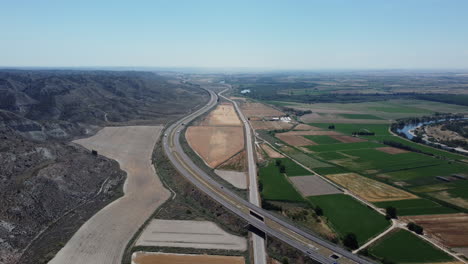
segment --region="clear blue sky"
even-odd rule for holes
[[[225,1],[205,1],[201,0],[183,1],[174,0],[160,1],[97,1],[0,0],[0,66],[127,66],[186,67],[253,67],[285,69],[316,69],[435,68],[468,69],[468,0],[313,0],[295,1],[291,0],[245,1],[241,0]]]

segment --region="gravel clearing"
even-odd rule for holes
[[[82,263],[91,264],[120,263],[127,243],[145,221],[169,196],[169,191],[164,188],[156,174],[151,163],[151,157],[153,149],[162,128],[161,126],[131,126],[127,127],[106,127],[90,138],[77,140],[74,142],[90,149],[97,150],[99,154],[118,161],[122,169],[128,173],[124,188],[125,195],[104,208],[87,221],[49,263],[56,264],[64,264]]]

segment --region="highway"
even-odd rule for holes
[[[305,231],[286,221],[277,217],[269,212],[250,202],[243,199],[214,180],[194,163],[184,151],[180,143],[180,133],[186,124],[207,111],[217,104],[218,96],[212,91],[208,90],[211,97],[209,102],[205,106],[168,127],[163,138],[163,145],[165,154],[177,170],[188,180],[198,188],[216,201],[251,225],[261,230],[267,234],[280,240],[295,248],[316,261],[326,264],[341,263],[345,264],[350,263],[356,263],[369,264],[373,263],[356,255],[309,232]],[[262,220],[252,214],[260,215]],[[331,257],[333,255],[340,257],[336,259]]]
[[[249,201],[256,206],[260,207],[260,196],[258,191],[257,172],[254,149],[252,139],[254,138],[252,135],[252,130],[250,124],[241,111],[236,102],[222,95],[222,93],[228,90],[227,89],[217,94],[226,100],[232,102],[244,126],[245,134],[245,140],[247,155],[248,166],[249,186]],[[264,239],[258,235],[252,232],[254,264],[266,264],[267,262],[265,243]]]

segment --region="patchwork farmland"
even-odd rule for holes
[[[390,223],[382,214],[388,206],[395,207],[398,215],[405,219],[413,217],[425,217],[429,218],[433,215],[449,216],[461,212],[468,207],[468,186],[463,180],[450,176],[456,174],[468,176],[468,165],[463,162],[464,157],[405,140],[390,133],[388,115],[331,112],[327,114],[339,116],[330,123],[318,123],[300,124],[289,130],[262,132],[261,128],[257,128],[262,138],[287,155],[280,159],[273,154],[266,166],[260,169],[260,177],[262,185],[262,197],[267,201],[272,201],[281,207],[272,207],[273,210],[282,210],[283,214],[294,203],[303,204],[308,201],[310,208],[319,208],[323,220],[342,238],[350,232],[356,235],[360,246],[390,227]],[[312,172],[320,174],[344,189],[344,194],[317,175]],[[423,242],[417,237],[408,239],[417,247],[423,244],[432,249],[432,245]],[[296,165],[289,157],[314,171],[296,171]],[[387,141],[397,142],[409,148],[398,148],[393,145],[387,145]],[[447,262],[453,262],[452,258],[444,252],[434,249],[437,253],[446,256]],[[374,249],[373,258],[381,259],[383,255]],[[375,210],[363,202],[371,203],[381,209]],[[279,159],[285,168],[280,172],[280,165],[274,163]],[[440,177],[449,178],[451,182],[440,181]],[[459,246],[457,250],[465,252],[464,244]],[[433,236],[443,244],[448,245],[446,241]],[[372,246],[382,242],[380,238],[378,242],[372,241]],[[348,192],[356,196],[359,201],[348,195]],[[408,115],[405,113],[398,113],[393,116]],[[417,257],[421,263],[426,259]],[[422,248],[432,254],[430,249]],[[347,122],[339,123],[345,118]],[[296,214],[291,215],[297,219]]]

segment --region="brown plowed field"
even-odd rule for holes
[[[290,145],[295,146],[300,146],[317,145],[316,143],[310,140],[298,135],[288,135],[284,133],[280,134],[277,134],[276,137],[280,139]]]
[[[355,173],[343,173],[341,174],[336,174],[326,175],[327,178],[340,185],[362,198],[370,202],[391,201],[396,200],[413,199],[417,198],[417,196],[394,187],[359,175]]]
[[[402,149],[391,147],[383,147],[379,148],[377,148],[375,149],[389,154],[396,154],[407,153],[408,151]]]
[[[329,137],[331,137],[343,143],[352,143],[361,142],[365,142],[366,140],[361,138],[350,136],[339,136],[333,135]]]
[[[267,144],[261,144],[262,149],[267,153],[268,157],[273,158],[284,158],[284,156],[279,153],[272,148]]]
[[[294,129],[294,130],[298,130],[302,131],[307,130],[320,130],[322,129],[314,126],[313,126],[305,124],[301,124],[297,125]]]
[[[188,142],[192,149],[194,149],[205,161],[210,167],[214,168],[221,164],[228,159],[243,149],[244,145],[243,127],[239,126],[226,127],[196,126],[192,126],[187,129],[186,136]]]
[[[284,113],[266,105],[259,103],[254,103],[249,102],[245,103],[242,103],[241,106],[242,111],[246,117],[265,117],[282,116],[285,114]]]
[[[441,242],[443,244],[449,247],[468,247],[468,214],[461,213],[459,214],[428,215],[411,216],[407,216],[401,217],[402,219],[414,222],[420,225],[424,228],[424,231]]]
[[[158,253],[135,252],[132,257],[132,262],[136,264],[245,264],[244,257],[238,256],[227,256],[205,255],[174,254]]]
[[[202,121],[200,125],[209,126],[240,126],[241,122],[235,110],[234,106],[230,103],[222,103],[224,104],[219,104],[214,110],[210,112],[208,116]]]

